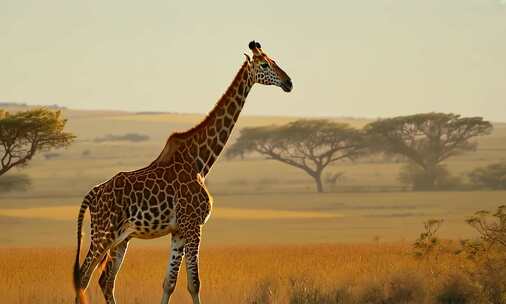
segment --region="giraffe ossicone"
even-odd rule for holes
[[[175,287],[180,266],[184,255],[187,268],[188,288],[194,304],[200,303],[200,285],[198,265],[198,259],[202,228],[211,213],[213,201],[204,183],[205,178],[222,151],[238,118],[250,89],[256,83],[281,87],[286,92],[290,92],[293,86],[290,78],[274,61],[262,51],[258,42],[252,41],[249,46],[253,53],[253,58],[247,57],[231,84],[204,120],[194,127],[184,132],[177,132],[170,135],[162,152],[151,164],[139,170],[119,173],[107,181],[92,188],[84,198],[79,213],[77,223],[77,251],[74,268],[74,284],[76,291],[76,303],[86,303],[85,291],[96,266],[103,265],[99,282],[107,304],[115,303],[114,293],[115,279],[126,253],[129,240],[133,238],[150,239],[172,234],[171,253],[163,285],[162,304],[167,304]],[[79,260],[82,236],[82,224],[85,212],[89,207],[91,222],[91,241],[89,250],[81,266]]]

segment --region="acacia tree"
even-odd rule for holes
[[[247,153],[256,152],[270,159],[276,160],[300,169],[304,171],[315,180],[317,192],[323,192],[322,173],[328,165],[339,160],[355,158],[365,150],[365,145],[361,132],[347,125],[326,120],[299,120],[282,126],[271,126],[243,128],[238,139],[226,152],[227,157],[241,156]]]
[[[448,158],[476,148],[477,143],[470,140],[474,137],[489,134],[492,129],[492,124],[481,117],[460,117],[460,115],[449,113],[423,113],[412,115],[378,120],[369,124],[365,128],[366,133],[373,139],[372,143],[374,148],[387,154],[395,154],[403,156],[423,172],[423,178],[418,178],[417,182],[413,185],[415,189],[424,190],[434,189],[437,185],[437,179],[443,169],[441,163]]]
[[[0,176],[16,166],[20,166],[24,165],[39,151],[45,151],[55,148],[68,146],[75,138],[73,134],[63,131],[67,120],[62,118],[60,111],[52,111],[45,109],[35,109],[14,113],[9,113],[0,109]]]

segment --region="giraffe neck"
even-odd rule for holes
[[[206,176],[222,151],[231,134],[232,130],[236,123],[243,107],[247,96],[254,83],[252,67],[247,59],[240,69],[229,87],[204,120],[194,127],[186,132],[173,134],[169,139],[167,144],[173,140],[177,141],[177,146],[183,148],[178,150],[185,150],[182,157],[189,157],[193,160],[198,171],[202,177]],[[164,150],[168,150],[167,146]]]
[[[221,153],[225,145],[228,140],[242,110],[247,96],[254,82],[251,65],[246,60],[238,72],[233,81],[224,94],[203,122],[204,126],[198,137],[194,139],[198,144],[197,153],[192,157],[195,157],[200,174],[205,177]]]

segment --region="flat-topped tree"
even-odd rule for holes
[[[45,151],[56,148],[66,147],[74,141],[75,136],[68,132],[63,131],[67,120],[62,118],[60,111],[51,111],[44,108],[12,113],[0,110],[0,176],[16,166],[26,165],[38,151]]]
[[[477,147],[477,143],[470,140],[475,137],[489,134],[492,130],[492,124],[481,117],[462,117],[456,114],[448,113],[423,113],[407,116],[402,116],[386,119],[381,119],[367,125],[365,129],[372,140],[371,143],[374,149],[389,154],[401,155],[417,167],[422,170],[423,174],[422,178],[418,177],[412,186],[418,190],[429,190],[438,187],[438,177],[442,171],[441,163],[451,157],[467,151],[472,151]]]
[[[256,152],[270,159],[279,161],[302,170],[313,178],[318,192],[324,192],[321,176],[325,168],[332,163],[345,159],[353,159],[365,152],[366,145],[362,133],[348,125],[327,120],[300,120],[281,126],[270,126],[247,128],[242,129],[239,138],[226,152],[228,157],[242,156],[247,153]]]

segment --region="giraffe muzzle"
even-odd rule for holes
[[[291,92],[291,91],[293,87],[293,85],[291,79],[289,79],[285,80],[281,85],[281,89],[282,87],[283,91],[287,92]]]

